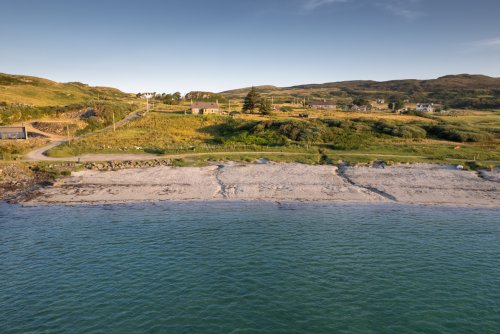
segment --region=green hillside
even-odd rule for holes
[[[117,89],[105,87],[93,87],[79,82],[59,83],[45,79],[29,76],[5,74],[0,73],[0,104],[18,104],[40,106],[59,106],[87,102],[93,100],[101,100],[110,101],[127,99],[133,97],[130,94],[124,93]]]
[[[22,122],[44,119],[64,121],[85,122],[86,126],[81,130],[85,132],[92,131],[109,125],[114,114],[117,121],[121,119],[138,106],[135,95],[124,93],[117,89],[105,87],[93,87],[79,82],[59,83],[46,79],[28,76],[4,74],[0,73],[0,125],[18,124]]]
[[[449,105],[454,108],[491,109],[500,109],[500,79],[481,75],[460,74],[462,75],[451,75],[429,80],[395,80],[383,82],[371,81],[350,81],[302,85],[281,88],[270,86],[257,87],[264,96],[273,96],[286,102],[299,98],[314,99],[325,99],[349,102],[350,100],[360,97],[371,99],[383,98],[388,99],[394,97],[408,99],[412,102],[431,102]],[[220,93],[229,98],[243,98],[251,88],[236,89]]]

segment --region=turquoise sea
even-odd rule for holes
[[[348,205],[253,203],[166,203],[123,205],[60,207],[23,207],[0,204],[0,333],[384,333],[500,333],[500,210],[387,205]]]

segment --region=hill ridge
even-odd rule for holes
[[[125,93],[116,88],[101,86],[91,86],[87,84],[79,82],[69,82],[63,83],[44,78],[26,75],[20,75],[4,73],[0,73],[0,103],[15,104],[23,104],[41,106],[46,106],[65,105],[90,101],[95,99],[110,100],[116,100],[128,98],[132,95]]]

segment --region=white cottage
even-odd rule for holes
[[[194,115],[199,115],[216,114],[220,114],[219,102],[195,102],[191,104],[191,113]]]
[[[434,107],[432,103],[417,103],[416,107],[416,111],[423,112],[434,112]]]

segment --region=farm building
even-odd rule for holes
[[[22,127],[0,126],[0,140],[13,139],[27,139],[28,137],[28,133],[26,127]]]
[[[337,106],[335,102],[327,101],[311,101],[308,106],[314,109],[326,109],[333,110],[337,109]]]
[[[416,108],[417,111],[424,112],[432,112],[434,111],[434,107],[432,103],[417,103]]]
[[[366,112],[371,111],[374,109],[370,106],[365,106],[349,105],[345,105],[343,108],[344,111],[349,111]]]
[[[195,102],[191,104],[191,113],[194,115],[199,115],[216,114],[220,114],[220,111],[218,102]]]

